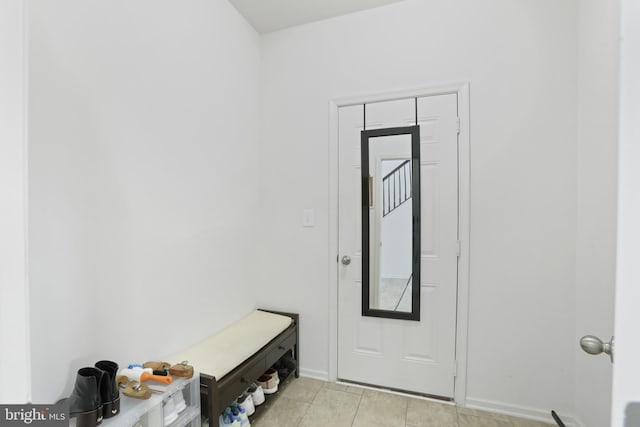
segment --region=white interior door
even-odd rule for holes
[[[452,94],[366,104],[366,128],[371,129],[414,125],[417,119],[420,129],[421,238],[420,259],[421,272],[420,289],[420,321],[362,316],[361,297],[362,287],[361,160],[360,133],[364,128],[365,106],[357,105],[339,108],[339,257],[348,256],[352,261],[349,265],[339,264],[338,303],[338,379],[450,398],[454,396],[456,315],[458,248],[458,157],[457,96]]]

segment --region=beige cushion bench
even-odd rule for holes
[[[185,360],[200,373],[200,382],[202,414],[208,419],[211,427],[218,427],[218,418],[223,409],[230,404],[253,382],[284,355],[290,351],[292,357],[296,364],[295,377],[299,376],[298,333],[299,316],[296,314],[256,310],[221,331],[190,348],[170,358],[169,362],[178,363]]]

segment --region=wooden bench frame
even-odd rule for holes
[[[295,378],[299,377],[299,314],[280,312],[260,309],[263,311],[283,315],[292,318],[292,324],[263,347],[219,380],[213,376],[206,373],[200,373],[201,414],[209,419],[209,427],[219,427],[219,417],[222,411],[228,406],[263,373],[285,354],[290,351],[295,362]]]

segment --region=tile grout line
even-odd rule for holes
[[[360,394],[360,398],[354,414],[353,419],[351,423],[351,427],[353,427],[354,422],[355,424],[355,418],[356,420],[357,416],[364,394],[364,390],[362,394]]]
[[[311,407],[311,404],[309,404],[300,418],[300,419],[296,425],[296,427],[300,427],[304,420],[308,412],[310,407]]]
[[[409,402],[409,398],[407,397],[404,398],[405,402],[405,416],[404,423],[406,427],[408,420],[408,418]]]
[[[405,427],[409,427],[408,422],[408,417],[409,405],[409,401],[407,398],[407,403],[405,413],[405,424],[404,422]]]
[[[317,397],[319,393],[320,389],[324,388],[324,386],[321,386],[315,393],[315,394],[312,400],[308,405],[300,419],[296,425],[296,427],[300,427],[308,413],[311,407],[317,398]]]
[[[360,393],[356,393],[340,389],[335,389],[330,386],[331,382],[322,381],[322,385],[316,390],[313,397],[310,402],[298,401],[283,395],[279,396],[288,400],[304,403],[307,405],[294,427],[301,427],[305,422],[310,413],[311,407],[317,403],[318,396],[322,391],[342,393],[356,395],[358,396],[358,401],[355,405],[355,411],[350,426],[354,427],[360,408],[363,403],[366,389]],[[511,422],[506,420],[503,421],[500,417],[507,416],[509,420],[513,419],[519,423],[509,425],[522,427],[530,425],[530,421],[525,419],[521,420],[517,417],[511,417],[506,415],[482,411],[468,411],[471,413],[466,413],[466,409],[454,404],[455,416],[455,420],[451,423],[451,427],[461,427],[462,414],[469,418],[466,418],[465,426],[470,419],[481,421],[486,420],[496,422],[502,426],[504,422]],[[409,406],[412,399],[403,395],[405,402],[405,421],[403,427],[415,427],[408,423]],[[551,426],[554,424],[540,424],[543,425]],[[256,425],[261,425],[259,421]]]

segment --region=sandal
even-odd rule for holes
[[[172,365],[166,362],[147,362],[143,364],[143,368],[151,368],[153,372],[154,375],[159,375],[164,376],[168,375],[168,372],[171,366]]]
[[[120,389],[124,384],[124,388],[121,392],[126,396],[138,399],[143,399],[145,400],[150,398],[152,393],[148,386],[137,381],[129,381],[128,377],[122,375],[117,377],[117,382]]]
[[[192,365],[188,365],[188,361],[186,360],[178,364],[172,366],[169,371],[172,376],[180,377],[185,378],[192,378],[194,370]]]

